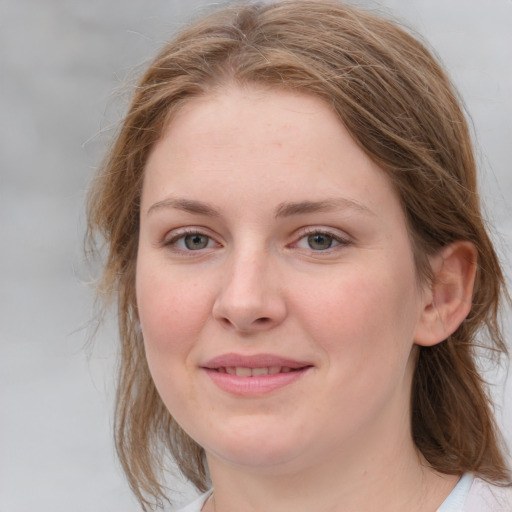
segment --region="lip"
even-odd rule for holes
[[[294,360],[271,354],[266,354],[244,355],[233,353],[229,353],[215,357],[200,365],[202,367],[208,369],[217,369],[223,367],[245,367],[253,369],[257,368],[277,366],[282,367],[288,367],[294,369],[299,369],[308,366],[312,366],[311,362],[296,360]]]
[[[231,353],[215,357],[200,365],[209,377],[220,389],[233,395],[249,397],[267,394],[292,384],[306,375],[313,366],[310,362],[301,361],[270,354],[243,355]],[[219,370],[231,367],[243,367],[253,369],[257,368],[284,367],[293,371],[280,372],[266,375],[248,376],[233,375]]]

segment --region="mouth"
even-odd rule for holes
[[[313,365],[310,362],[291,359],[271,354],[266,354],[244,355],[233,353],[229,353],[212,358],[201,366],[206,369],[228,374],[244,377],[272,375],[283,373],[287,373],[302,370]]]
[[[286,387],[299,380],[313,368],[312,363],[296,360],[292,360],[269,354],[261,354],[250,356],[246,356],[235,354],[226,354],[210,360],[201,367],[215,384],[221,389],[229,394],[241,396],[259,396]]]
[[[297,368],[292,368],[288,366],[277,366],[253,368],[242,366],[232,366],[228,367],[210,368],[211,370],[231,375],[235,375],[239,377],[254,377],[272,375],[294,372],[302,370],[308,367],[308,366]]]

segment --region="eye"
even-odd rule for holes
[[[330,235],[323,233],[312,234],[307,236],[307,243],[309,247],[314,250],[325,250],[331,248],[335,244],[339,243]]]
[[[176,234],[168,240],[165,241],[164,245],[173,249],[186,252],[197,251],[214,247],[219,245],[211,237],[200,232],[182,232]]]
[[[197,250],[207,248],[211,240],[210,238],[204,235],[200,234],[193,234],[189,235],[185,235],[183,238],[183,242],[186,248],[190,250]]]
[[[341,237],[327,232],[319,231],[312,231],[299,239],[295,244],[297,248],[318,251],[326,251],[341,245],[347,245],[351,242]]]

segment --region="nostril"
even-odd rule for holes
[[[220,320],[224,325],[229,326],[233,325],[231,321],[227,318],[223,317],[225,318],[221,318]]]
[[[273,328],[281,322],[284,316],[278,309],[273,307],[254,306],[228,304],[229,308],[224,304],[216,303],[212,311],[213,319],[223,328],[229,330],[233,330],[248,334],[252,332],[258,332]],[[264,313],[271,313],[267,316],[263,316]],[[264,312],[263,308],[269,310]],[[276,310],[276,315],[272,314]]]
[[[237,323],[226,317],[224,317],[219,319],[222,324],[227,327],[234,328],[238,330],[245,331],[250,331],[252,328],[265,327],[272,323],[272,319],[269,317],[263,317],[257,318],[245,325],[242,323]]]

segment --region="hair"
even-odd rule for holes
[[[418,38],[386,18],[330,0],[296,0],[271,3],[250,3],[227,6],[194,22],[163,48],[140,79],[127,114],[88,196],[88,240],[94,245],[100,235],[108,251],[99,288],[105,296],[116,299],[121,344],[120,365],[115,414],[115,438],[118,454],[131,486],[145,510],[166,498],[160,474],[170,454],[182,472],[201,491],[209,485],[204,450],[178,426],[158,395],[146,362],[135,297],[135,269],[138,241],[140,199],[145,165],[151,150],[183,103],[233,84],[241,86],[255,84],[314,95],[330,105],[358,145],[389,177],[398,193],[407,222],[419,279],[432,280],[428,258],[456,239],[473,242],[479,257],[471,311],[456,331],[444,341],[432,347],[419,347],[411,397],[411,421],[414,443],[433,468],[448,475],[469,472],[498,485],[510,485],[511,478],[488,392],[477,366],[477,352],[483,345],[495,354],[507,354],[499,323],[500,304],[506,295],[503,273],[482,217],[477,187],[476,168],[470,133],[458,96],[441,66]]]

